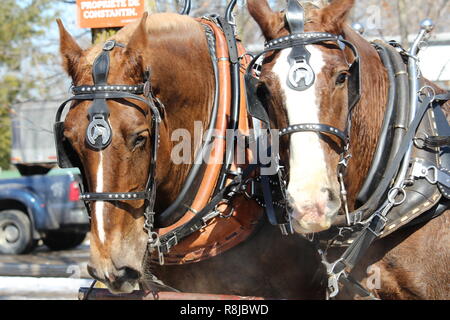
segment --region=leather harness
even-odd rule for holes
[[[152,123],[152,136],[153,142],[149,173],[145,190],[138,192],[81,193],[80,199],[87,202],[96,201],[123,201],[146,200],[145,216],[150,218],[154,215],[154,208],[156,191],[155,184],[155,169],[159,144],[159,125],[161,121],[160,112],[157,106],[164,108],[161,102],[152,95],[149,71],[144,76],[144,84],[130,85],[107,84],[110,67],[110,60],[109,53],[116,48],[126,48],[112,39],[104,44],[102,52],[95,60],[92,69],[92,74],[94,85],[85,85],[72,87],[73,96],[62,103],[57,112],[54,126],[55,140],[57,148],[58,163],[61,168],[70,168],[82,165],[77,161],[73,150],[64,136],[64,121],[61,121],[62,115],[69,102],[94,101],[88,111],[90,121],[86,133],[86,142],[91,149],[100,151],[108,147],[112,139],[112,131],[108,120],[110,113],[106,100],[112,100],[117,101],[121,99],[128,99],[141,102],[148,106]],[[134,107],[142,112],[147,116],[146,112],[135,104]],[[71,108],[76,108],[77,104],[73,104]]]
[[[450,141],[450,127],[441,109],[441,105],[450,99],[450,93],[439,95],[428,92],[421,92],[419,108],[411,123],[407,122],[408,88],[401,77],[407,74],[392,46],[399,46],[393,43],[388,47],[377,43],[381,59],[387,67],[391,85],[388,111],[381,134],[381,139],[388,139],[388,130],[394,126],[389,160],[386,166],[382,160],[383,148],[377,150],[371,172],[366,180],[366,187],[375,183],[376,189],[370,191],[365,187],[358,197],[368,199],[362,208],[350,214],[346,206],[346,192],[343,180],[343,172],[347,165],[346,153],[348,149],[352,110],[360,99],[359,55],[355,46],[341,37],[326,33],[304,33],[304,8],[295,0],[289,0],[286,18],[291,34],[267,43],[264,50],[254,58],[248,69],[249,74],[259,58],[268,52],[293,48],[288,60],[292,66],[287,80],[289,86],[295,90],[305,90],[311,86],[315,79],[314,72],[308,63],[310,55],[304,45],[317,44],[332,40],[344,49],[344,44],[350,47],[356,57],[355,61],[350,67],[351,76],[349,80],[349,109],[346,129],[342,131],[334,127],[321,124],[296,124],[280,130],[282,135],[306,131],[331,134],[337,136],[345,145],[338,172],[345,209],[345,216],[338,217],[338,226],[313,238],[329,276],[328,289],[329,298],[335,297],[339,292],[339,282],[353,288],[356,293],[365,298],[373,299],[373,295],[351,277],[350,272],[375,240],[411,223],[423,213],[433,208],[441,198],[441,194],[448,198],[450,194],[450,155],[446,142]],[[391,187],[392,180],[398,172],[412,141],[420,140],[422,144],[414,154],[416,158],[408,180],[404,182],[411,185],[400,189]],[[262,119],[266,118],[262,103],[256,97],[257,79],[248,75],[247,79],[247,91],[255,97],[251,101],[252,113]],[[329,263],[326,258],[326,251],[320,247],[320,239],[328,247],[332,245],[350,246],[336,262]],[[437,205],[424,219],[433,218],[448,209],[448,201]],[[380,178],[376,178],[374,173],[380,170],[385,171]],[[421,132],[427,132],[423,137],[416,136],[417,128]],[[395,99],[397,99],[397,110],[393,110]],[[423,122],[424,115],[429,120]],[[296,72],[301,76],[292,76]],[[431,161],[423,160],[431,157]]]
[[[65,101],[58,110],[54,127],[59,166],[63,168],[80,166],[64,135],[64,123],[60,120],[68,102],[93,101],[89,111],[89,124],[86,134],[86,143],[94,150],[101,151],[110,145],[113,133],[109,124],[108,100],[129,99],[146,103],[151,113],[153,145],[150,171],[145,191],[140,192],[106,193],[83,193],[81,197],[83,201],[127,201],[141,199],[146,200],[145,227],[149,235],[149,246],[153,260],[163,264],[178,264],[198,262],[224,252],[247,239],[261,219],[263,206],[271,223],[280,226],[284,234],[293,232],[286,206],[284,174],[280,166],[275,176],[254,176],[261,166],[259,162],[245,166],[237,166],[232,162],[233,148],[227,148],[223,139],[206,139],[221,151],[215,157],[223,158],[225,165],[212,164],[205,167],[193,167],[185,185],[176,202],[163,213],[156,215],[153,210],[156,193],[154,177],[159,141],[160,110],[165,106],[152,95],[149,73],[144,76],[144,83],[135,85],[110,85],[107,81],[110,66],[109,51],[121,49],[124,45],[111,40],[106,42],[101,53],[96,59],[93,66],[94,85],[77,86],[72,89],[74,96]],[[450,95],[429,95],[422,96],[419,110],[406,131],[400,117],[406,118],[404,109],[387,108],[398,117],[396,122],[389,117],[384,120],[387,128],[395,122],[399,130],[393,135],[394,147],[389,162],[385,167],[383,178],[376,180],[375,175],[369,175],[369,181],[377,181],[377,190],[363,191],[360,198],[378,197],[371,212],[364,215],[346,212],[346,223],[338,231],[338,236],[331,230],[331,235],[321,234],[336,244],[349,246],[342,257],[333,263],[326,262],[326,252],[319,248],[329,276],[330,297],[337,295],[339,282],[352,286],[363,297],[373,297],[348,274],[375,240],[407,224],[434,206],[443,196],[450,200],[450,152],[439,152],[448,148],[450,130],[440,106]],[[288,60],[291,66],[287,82],[292,89],[301,91],[309,88],[315,81],[314,71],[309,64],[310,54],[306,45],[334,42],[341,49],[350,48],[355,58],[349,66],[349,99],[347,124],[344,130],[320,123],[304,123],[291,125],[280,130],[280,136],[301,132],[316,132],[335,136],[343,143],[339,173],[342,183],[344,170],[347,164],[352,111],[359,101],[361,87],[359,55],[357,48],[341,36],[328,33],[304,32],[304,8],[295,0],[289,0],[286,16],[291,35],[267,42],[265,49],[249,61],[242,46],[236,41],[233,28],[227,20],[214,16],[197,20],[204,26],[211,53],[216,82],[216,90],[210,127],[225,133],[226,129],[240,130],[247,134],[257,121],[263,123],[262,131],[268,130],[269,120],[262,102],[257,99],[255,87],[258,81],[252,74],[252,69],[260,57],[269,52],[292,48]],[[386,215],[392,210],[398,210],[406,201],[399,202],[398,196],[403,194],[405,200],[422,191],[413,189],[386,193],[400,165],[409,143],[414,140],[422,143],[418,150],[427,152],[434,148],[431,159],[423,153],[416,153],[415,169],[411,173],[411,179],[437,186],[427,198],[427,204],[406,219],[398,212],[393,228]],[[201,186],[193,196],[187,192],[200,171],[204,172],[201,180],[196,180]],[[353,223],[350,237],[339,239],[349,222]],[[385,65],[389,63],[386,57],[394,54],[387,52],[379,46],[380,55]],[[431,218],[446,209],[445,205],[436,208]],[[418,129],[428,133],[421,138],[416,135]],[[374,161],[376,168],[382,167],[381,161]],[[388,137],[386,131],[382,130],[382,136]],[[256,155],[248,154],[248,161]],[[401,88],[402,82],[398,81],[397,87]],[[273,155],[276,161],[279,155]]]
[[[201,177],[198,172],[203,170],[203,177],[197,183],[201,185],[193,196],[182,191],[175,204],[162,213],[155,214],[153,209],[156,195],[155,181],[154,177],[157,160],[156,156],[159,144],[159,125],[160,121],[159,108],[164,109],[163,104],[151,93],[150,76],[146,75],[144,84],[130,85],[114,85],[106,83],[110,67],[109,52],[117,48],[122,48],[126,46],[109,39],[105,44],[102,51],[93,64],[93,73],[94,85],[84,85],[71,88],[74,96],[65,101],[59,108],[56,116],[55,133],[59,165],[63,168],[82,166],[76,160],[75,153],[64,136],[64,123],[61,119],[68,102],[89,100],[93,102],[89,110],[90,123],[86,132],[86,142],[90,148],[100,151],[108,147],[111,141],[113,133],[108,122],[109,114],[106,100],[132,99],[146,103],[152,113],[152,129],[153,145],[151,161],[151,167],[146,190],[141,192],[103,193],[81,193],[81,199],[87,203],[94,201],[129,201],[143,199],[147,201],[145,212],[146,221],[144,228],[149,234],[149,249],[153,254],[153,259],[161,264],[171,265],[198,262],[215,256],[231,248],[245,240],[255,230],[262,215],[262,208],[255,202],[245,197],[247,185],[259,165],[239,167],[227,160],[225,139],[208,139],[199,154],[213,150],[209,163],[203,168],[192,168],[184,189],[190,189],[193,183],[189,177]],[[224,136],[227,129],[238,129],[248,136],[251,125],[247,111],[244,84],[245,67],[249,61],[241,44],[237,42],[228,21],[219,17],[213,16],[196,20],[204,26],[210,49],[216,82],[216,90],[211,121],[211,126]],[[231,121],[227,120],[231,114],[235,114]],[[253,157],[248,151],[248,162]],[[186,198],[195,199],[188,204]],[[221,178],[224,186],[218,186]],[[233,69],[237,76],[233,76]]]

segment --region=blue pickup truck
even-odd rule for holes
[[[73,248],[82,243],[89,229],[89,218],[83,203],[79,199],[79,175],[69,172],[59,172],[59,174],[51,174],[24,176],[0,180],[0,254],[20,254],[29,252],[35,248],[39,240],[43,240],[43,243],[53,250],[61,250]]]

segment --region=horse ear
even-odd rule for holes
[[[80,47],[75,40],[65,28],[60,18],[56,20],[58,25],[60,37],[60,53],[62,57],[63,61],[63,66],[67,73],[73,78],[75,77],[76,69],[77,64],[79,60],[83,53],[83,51]]]
[[[284,24],[284,19],[282,14],[278,12],[274,12],[271,8],[267,0],[247,0],[247,6],[250,14],[254,19],[260,27],[264,36],[267,40],[271,40],[275,38],[280,30]]]
[[[342,32],[345,24],[350,13],[355,3],[355,0],[333,0],[329,5],[320,10],[321,14],[321,21],[324,26],[328,32],[334,33],[338,34]]]
[[[148,15],[148,12],[144,12],[143,16],[140,21],[136,29],[131,36],[127,46],[127,50],[130,54],[130,52],[138,53],[142,54],[147,46],[148,46],[148,34],[146,30],[146,23]]]

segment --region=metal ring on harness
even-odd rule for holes
[[[407,197],[406,192],[403,188],[397,187],[396,188],[392,188],[388,193],[388,201],[395,206],[397,206],[403,204],[406,200]],[[398,195],[400,195],[403,197],[399,200],[396,200],[396,199]]]

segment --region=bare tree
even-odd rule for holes
[[[401,39],[401,43],[404,48],[408,48],[408,17],[406,4],[406,0],[398,0],[397,3],[397,9],[399,26]]]

